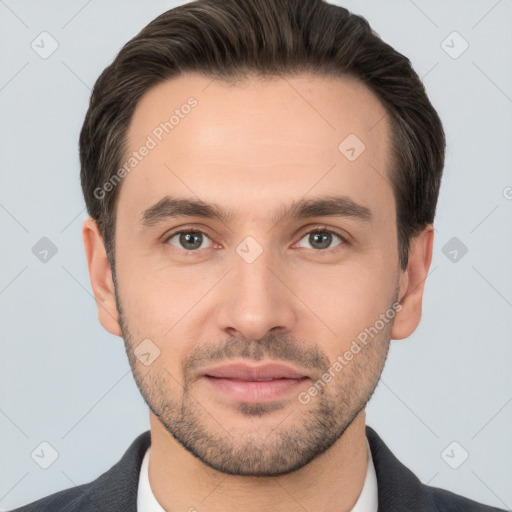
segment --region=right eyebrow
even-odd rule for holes
[[[150,227],[163,221],[180,217],[202,217],[208,219],[218,220],[224,223],[230,222],[235,217],[236,212],[231,210],[227,211],[214,204],[209,204],[200,200],[185,198],[180,198],[168,195],[149,208],[142,212],[140,219],[140,223],[146,227]]]

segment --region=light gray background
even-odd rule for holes
[[[86,216],[80,188],[77,142],[93,83],[121,46],[155,16],[179,3],[169,1],[0,0],[0,60],[1,149],[0,226],[2,237],[0,273],[1,348],[0,443],[0,508],[9,509],[73,485],[90,481],[115,464],[135,437],[149,427],[148,412],[132,378],[122,340],[105,332],[98,322],[81,239],[81,225]],[[512,381],[511,377],[512,277],[512,1],[347,0],[339,3],[365,16],[384,39],[411,59],[443,121],[448,139],[447,161],[438,209],[434,259],[426,286],[423,322],[409,340],[393,341],[385,370],[367,412],[367,419],[401,461],[425,483],[447,489],[485,503],[508,509],[512,506]],[[30,46],[43,30],[49,32],[60,46],[48,59],[42,59]],[[44,440],[59,453],[58,459],[45,471],[30,456]],[[40,238],[47,237],[59,248],[57,254],[44,264],[31,251]],[[443,252],[444,245],[456,236],[469,250],[454,263]],[[461,50],[462,40],[452,37],[441,43],[456,30],[470,45],[456,60],[446,53]],[[460,461],[464,449],[470,457],[456,470],[444,461]],[[444,451],[453,441],[459,443],[447,459]]]

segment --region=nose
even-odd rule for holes
[[[296,309],[301,303],[293,293],[290,281],[292,277],[290,271],[287,271],[281,261],[268,250],[264,250],[253,262],[236,253],[232,256],[233,267],[226,277],[220,284],[223,288],[219,291],[222,299],[216,314],[220,329],[232,336],[243,335],[246,339],[259,340],[270,330],[275,329],[290,331],[294,329],[298,316]]]

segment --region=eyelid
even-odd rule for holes
[[[184,232],[188,233],[192,232],[196,232],[204,234],[211,238],[208,234],[208,229],[205,227],[201,227],[190,225],[185,225],[178,228],[173,229],[165,233],[162,237],[163,241],[167,241],[171,237],[177,234]]]
[[[318,224],[319,225],[309,226],[304,230],[306,231],[301,232],[300,238],[297,240],[301,240],[305,235],[315,232],[326,232],[334,234],[341,238],[346,244],[350,243],[350,235],[343,230],[326,225]]]

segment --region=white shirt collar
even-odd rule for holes
[[[149,480],[149,471],[148,471],[151,446],[149,446],[142,461],[139,480],[137,498],[137,512],[166,512],[164,508],[157,501],[152,491]]]
[[[368,462],[366,478],[360,495],[355,505],[350,512],[378,512],[378,491],[376,474],[370,447],[367,437],[366,439],[365,437],[367,446]]]
[[[378,504],[378,495],[377,480],[369,443],[366,438],[368,458],[368,465],[367,472],[363,488],[357,502],[350,512],[377,512]],[[154,495],[150,486],[148,469],[151,445],[146,452],[142,462],[138,487],[137,502],[137,512],[166,512],[164,508],[159,504]]]

